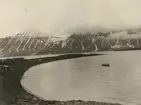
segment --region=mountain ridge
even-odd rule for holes
[[[74,53],[89,52],[106,51],[115,50],[113,51],[124,50],[128,50],[141,49],[141,30],[137,29],[135,30],[128,30],[112,31],[89,33],[75,33],[69,36],[65,39],[59,38],[61,37],[51,36],[39,36],[38,33],[34,33],[28,32],[17,33],[16,35],[3,38],[0,38],[0,56],[17,56],[36,55],[52,54],[69,53]]]

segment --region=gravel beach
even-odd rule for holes
[[[0,65],[3,65],[5,68],[0,69],[0,76],[1,80],[0,81],[0,105],[121,105],[117,103],[108,103],[104,102],[88,101],[79,100],[61,101],[55,101],[57,100],[51,101],[47,100],[47,101],[42,100],[26,92],[22,87],[20,83],[21,80],[25,71],[27,71],[29,68],[39,64],[45,63],[58,60],[70,59],[82,57],[93,56],[102,56],[102,54],[70,54],[66,55],[62,55],[54,57],[48,57],[32,59],[17,58],[7,59],[0,60]]]

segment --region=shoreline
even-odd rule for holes
[[[24,72],[28,70],[30,68],[37,65],[54,61],[71,59],[76,58],[92,56],[101,56],[105,54],[67,54],[65,55],[60,55],[51,57],[47,57],[31,59],[17,58],[5,59],[1,59],[0,64],[3,65],[7,65],[11,68],[7,70],[5,70],[5,69],[1,71],[0,79],[0,90],[2,93],[0,92],[0,96],[1,102],[0,100],[0,105],[119,105],[121,104],[115,103],[110,103],[102,102],[90,101],[76,100],[62,101],[50,100],[52,101],[46,100],[42,100],[24,90],[20,82],[23,77]]]

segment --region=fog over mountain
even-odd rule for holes
[[[141,23],[141,1],[139,0],[0,0],[0,30],[0,37],[10,36],[11,35],[18,32],[22,32],[28,29],[31,30],[36,30],[53,35],[58,36],[63,35],[67,35],[76,32],[86,32],[86,31],[90,32],[98,30],[116,29],[120,29],[136,27],[140,27]]]

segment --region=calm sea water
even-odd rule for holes
[[[141,51],[123,51],[119,52],[106,52],[107,55],[89,57],[79,58],[68,60],[57,61],[49,63],[43,64],[30,68],[24,75],[24,79],[21,80],[22,86],[33,94],[43,99],[50,100],[74,100],[78,99],[85,100],[91,100],[98,101],[111,102],[116,103],[116,102],[127,105],[141,105]],[[102,67],[101,64],[104,63],[109,63],[111,67]]]

